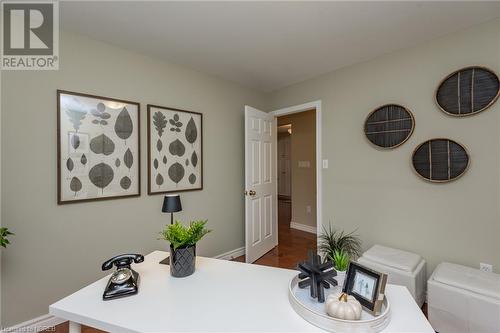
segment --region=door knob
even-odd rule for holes
[[[251,196],[255,196],[256,195],[256,191],[252,190],[251,190],[247,193]]]

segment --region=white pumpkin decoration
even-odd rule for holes
[[[361,318],[362,308],[361,303],[352,296],[342,293],[340,296],[331,294],[327,297],[325,304],[327,314],[335,318],[346,320],[358,320]]]

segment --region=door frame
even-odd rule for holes
[[[318,238],[322,230],[322,170],[323,166],[322,157],[321,113],[322,100],[317,100],[315,101],[309,102],[284,108],[269,112],[271,114],[275,116],[275,118],[286,115],[307,111],[312,109],[316,109],[316,182],[316,213],[317,217],[316,221],[317,227],[316,234]],[[275,159],[278,159],[276,148]],[[276,195],[276,202],[279,199]],[[276,219],[276,223],[278,223],[277,218]]]

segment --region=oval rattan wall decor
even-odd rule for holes
[[[436,138],[424,142],[417,147],[413,153],[412,160],[412,164],[414,169],[419,176],[428,181],[435,182],[448,182],[456,179],[463,175],[469,166],[469,156],[465,147],[458,143],[452,140],[443,138]]]
[[[484,67],[474,66],[464,68],[454,72],[445,78],[439,85],[436,91],[436,102],[442,111],[450,115],[460,117],[473,115],[485,110],[496,102],[500,93],[500,82],[498,76],[491,70]]]
[[[366,136],[371,143],[382,148],[388,149],[397,147],[407,141],[413,132],[415,124],[415,120],[413,114],[406,108],[402,106],[394,104],[387,104],[376,109],[369,114],[365,121],[364,131]]]

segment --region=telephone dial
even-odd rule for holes
[[[103,300],[108,300],[133,295],[138,293],[139,279],[139,274],[131,268],[132,262],[136,263],[140,263],[144,261],[144,256],[140,254],[124,254],[113,257],[102,264],[102,269],[103,271],[111,269],[113,265],[116,266],[116,271],[114,271],[109,280],[103,294]]]

